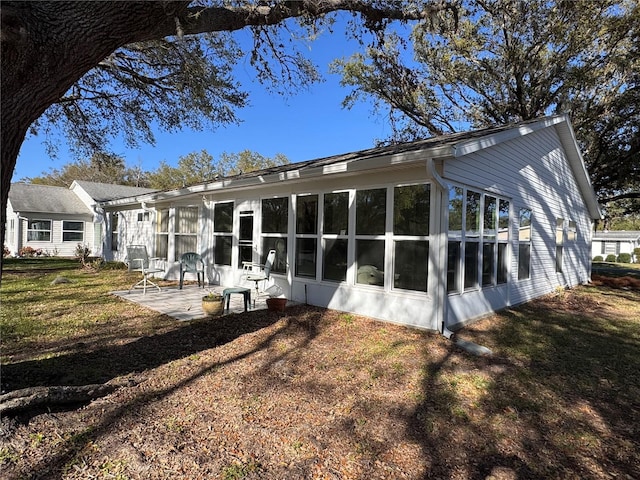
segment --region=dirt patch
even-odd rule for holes
[[[442,336],[339,312],[296,305],[281,315],[263,311],[176,326],[134,341],[112,342],[111,346],[89,345],[65,359],[6,368],[33,380],[73,369],[74,362],[96,362],[98,377],[135,375],[139,381],[87,405],[65,411],[40,413],[15,420],[4,418],[1,431],[0,464],[5,479],[210,479],[446,479],[631,478],[638,449],[637,434],[638,417],[634,383],[613,374],[596,389],[591,387],[592,373],[570,372],[558,348],[545,346],[545,354],[514,355],[496,339],[495,329],[519,324],[507,315],[480,322],[466,332],[469,340],[491,342],[497,353],[494,358],[481,358],[466,354]],[[520,343],[537,346],[549,328],[537,331],[534,323]],[[543,312],[566,304],[567,299],[549,298],[536,305]],[[622,345],[615,350],[633,368],[638,366]],[[573,342],[588,339],[578,331]]]

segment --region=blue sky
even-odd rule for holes
[[[312,85],[309,90],[287,98],[269,92],[255,80],[250,66],[241,64],[238,69],[238,79],[249,93],[249,106],[238,111],[238,117],[242,120],[241,124],[220,127],[213,131],[198,132],[189,130],[169,134],[156,130],[156,146],[142,145],[134,150],[117,141],[111,144],[111,149],[131,166],[140,164],[144,170],[154,170],[162,159],[171,165],[176,165],[179,157],[195,151],[205,150],[217,159],[222,152],[233,153],[248,149],[269,157],[281,152],[294,162],[312,159],[368,148],[374,145],[375,140],[386,138],[392,132],[384,117],[373,117],[371,106],[360,103],[350,110],[343,109],[340,104],[349,91],[339,86],[339,76],[328,74],[328,64],[332,59],[348,56],[358,49],[355,43],[346,40],[343,30],[336,27],[333,34],[324,34],[317,40],[309,45],[309,58],[314,61],[325,78],[324,82]],[[51,158],[47,153],[41,137],[28,136],[22,146],[12,181],[40,175],[75,160],[66,147],[64,137],[59,137],[57,158]]]

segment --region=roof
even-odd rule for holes
[[[568,159],[585,202],[593,219],[601,219],[602,215],[571,126],[567,115],[557,115],[528,121],[432,137],[422,140],[372,148],[349,153],[278,166],[227,177],[215,178],[210,181],[176,190],[158,192],[139,198],[121,199],[110,202],[109,206],[125,205],[142,201],[161,201],[192,194],[201,194],[222,189],[244,188],[267,183],[311,177],[334,173],[357,172],[368,169],[419,161],[423,161],[427,158],[455,158],[546,128],[555,128],[566,152]]]
[[[640,241],[640,231],[595,231],[591,240],[618,241]]]
[[[9,201],[13,210],[22,213],[49,213],[79,215],[91,215],[93,212],[80,200],[76,194],[67,188],[61,187],[35,184],[17,183],[12,183],[9,192]]]
[[[97,202],[105,202],[119,198],[136,196],[158,191],[153,189],[114,184],[99,183],[81,180],[77,180],[73,182],[79,186],[90,196]]]

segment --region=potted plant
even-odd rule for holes
[[[216,317],[222,314],[223,310],[223,295],[213,292],[209,292],[208,294],[202,297],[202,308],[205,314],[209,316]]]
[[[271,297],[266,300],[268,310],[270,311],[283,312],[285,309],[287,303],[287,299],[283,297]]]

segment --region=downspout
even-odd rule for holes
[[[438,304],[436,308],[441,307],[442,313],[442,319],[440,327],[440,333],[448,339],[452,339],[455,333],[447,328],[445,322],[446,316],[445,307],[446,301],[444,292],[441,290],[436,296]],[[426,163],[427,171],[430,176],[440,188],[444,192],[448,192],[449,186],[439,174],[436,169],[434,161],[432,157],[428,157]],[[442,226],[442,219],[441,221],[440,232],[441,236],[444,236],[444,232]],[[439,248],[444,248],[444,245],[439,245]],[[439,288],[444,289],[444,284]],[[441,257],[439,254],[439,260]]]

